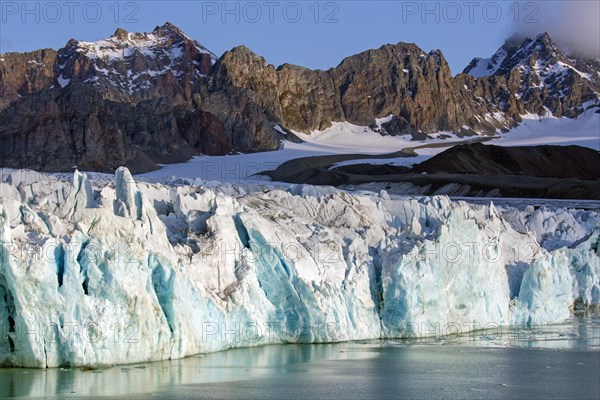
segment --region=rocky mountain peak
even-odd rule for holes
[[[188,36],[178,27],[172,23],[171,22],[167,22],[161,26],[156,26],[154,30],[153,29],[153,33],[167,35],[176,35],[188,38]]]
[[[538,45],[543,46],[554,49],[558,48],[556,44],[552,38],[550,36],[548,32],[545,32],[538,34],[533,41],[534,42]],[[524,41],[528,43],[529,40]]]
[[[196,85],[200,84],[208,74],[216,60],[216,56],[202,45],[189,37],[173,24],[168,22],[151,32],[135,33],[119,28],[108,38],[95,41],[87,41],[71,39],[59,50],[48,49],[25,53],[2,55],[0,63],[0,110],[25,95],[47,89],[61,89],[73,84],[94,86],[105,98],[116,101],[135,102],[163,96],[189,99]]]
[[[428,56],[432,57],[437,61],[441,63],[446,62],[445,58],[443,55],[442,51],[438,49],[433,49],[435,50],[431,50],[428,54]]]
[[[560,61],[567,61],[555,43],[546,32],[539,35],[534,39],[527,38],[519,47],[514,49],[504,61],[501,67],[497,72],[498,75],[509,73],[512,69],[525,66],[543,65],[545,66],[554,64]]]
[[[472,116],[473,111],[468,103],[455,90],[450,69],[441,51],[437,50],[427,53],[414,44],[400,42],[396,44],[388,44],[347,57],[337,66],[326,71],[309,69],[289,64],[276,68],[244,46],[239,46],[224,54],[214,67],[211,76],[211,91],[219,91],[234,87],[248,92],[261,108],[268,110],[269,117],[277,123],[290,129],[305,132],[327,128],[334,121],[346,121],[359,125],[371,125],[379,118],[395,116],[394,124],[382,134],[424,133],[442,130],[460,131]]]
[[[156,90],[164,91],[189,92],[191,86],[208,73],[216,59],[215,55],[197,42],[188,37],[172,24],[168,23],[149,33],[132,33],[120,28],[109,38],[92,42],[72,40],[62,49],[58,50],[58,64],[55,69],[57,86],[64,87],[74,82],[100,86],[115,96],[129,95],[141,99],[153,97]]]
[[[533,38],[513,36],[490,58],[475,58],[463,72],[475,78],[475,82],[466,85],[471,92],[479,98],[488,99],[487,102],[496,105],[501,111],[517,121],[521,120],[519,116],[528,113],[573,118],[582,113],[590,105],[600,105],[600,71],[596,62],[570,58],[552,39],[548,33],[542,33]]]
[[[125,40],[128,38],[129,34],[126,30],[121,28],[117,28],[117,30],[115,31],[111,37],[112,38],[116,38],[120,40]]]
[[[553,40],[548,33],[541,33],[532,39],[518,34],[512,36],[489,58],[477,58],[473,59],[463,72],[476,78],[480,78],[486,76],[500,76],[509,74],[511,71],[520,68],[533,67],[537,70],[549,69],[553,66],[560,68],[565,67],[574,69],[572,62],[561,50]]]

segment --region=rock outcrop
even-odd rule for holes
[[[13,53],[0,55],[0,110],[4,109],[11,103],[28,94],[37,92],[51,86],[55,83],[54,66],[56,60],[57,54],[56,50],[50,49],[44,49],[26,53]]]

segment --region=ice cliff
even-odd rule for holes
[[[574,308],[600,305],[599,213],[591,211],[501,208],[454,202],[445,197],[393,200],[384,192],[378,195],[355,195],[326,188],[293,186],[288,189],[252,190],[232,187],[214,188],[192,185],[135,182],[127,169],[118,169],[115,179],[91,178],[76,172],[72,182],[56,175],[38,175],[25,170],[2,173],[0,197],[0,362],[7,366],[48,367],[68,365],[95,366],[177,358],[234,347],[287,342],[321,342],[444,334],[492,326],[562,322]]]

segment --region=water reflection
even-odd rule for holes
[[[303,365],[320,361],[337,359],[341,360],[358,359],[375,355],[368,352],[347,352],[343,350],[351,344],[324,344],[320,345],[278,345],[255,348],[237,349],[179,360],[165,361],[136,365],[118,366],[110,369],[86,371],[80,368],[59,368],[42,370],[30,369],[0,369],[0,398],[28,396],[40,397],[45,396],[118,396],[127,393],[144,393],[170,386],[256,379],[266,375],[288,371],[298,371]]]
[[[255,348],[237,349],[180,360],[114,367],[109,369],[88,371],[77,368],[62,368],[42,370],[20,369],[0,369],[0,398],[31,396],[35,397],[104,396],[120,397],[135,394],[162,392],[186,385],[217,385],[224,382],[237,382],[238,387],[254,381],[284,382],[292,377],[295,385],[309,387],[319,383],[328,385],[334,394],[340,393],[360,377],[360,384],[353,393],[365,395],[403,393],[407,396],[419,397],[425,395],[417,385],[407,385],[400,377],[410,374],[427,377],[427,382],[435,383],[435,379],[443,379],[446,375],[441,370],[436,372],[435,367],[442,360],[451,366],[456,360],[456,352],[465,351],[477,352],[479,347],[518,349],[529,348],[572,349],[578,351],[600,351],[600,317],[590,318],[573,318],[565,324],[549,326],[527,331],[494,330],[477,332],[449,338],[406,341],[374,341],[355,343],[312,345],[277,345]],[[500,385],[509,385],[517,379],[519,356],[515,359],[509,350],[501,356],[494,354],[495,373]],[[434,395],[445,396],[443,384]],[[342,381],[345,387],[336,387]],[[466,371],[475,374],[479,371]]]

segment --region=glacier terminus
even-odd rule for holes
[[[419,198],[391,196],[386,193],[352,193],[325,187],[294,185],[273,187],[242,185],[204,186],[193,180],[135,180],[127,169],[119,168],[114,177],[100,174],[39,174],[23,170],[6,170],[0,184],[0,364],[21,367],[98,366],[181,358],[230,348],[278,343],[316,343],[385,338],[421,337],[512,325],[528,326],[565,321],[573,310],[595,308],[600,304],[600,214],[596,211],[552,207],[476,205],[442,196]]]

